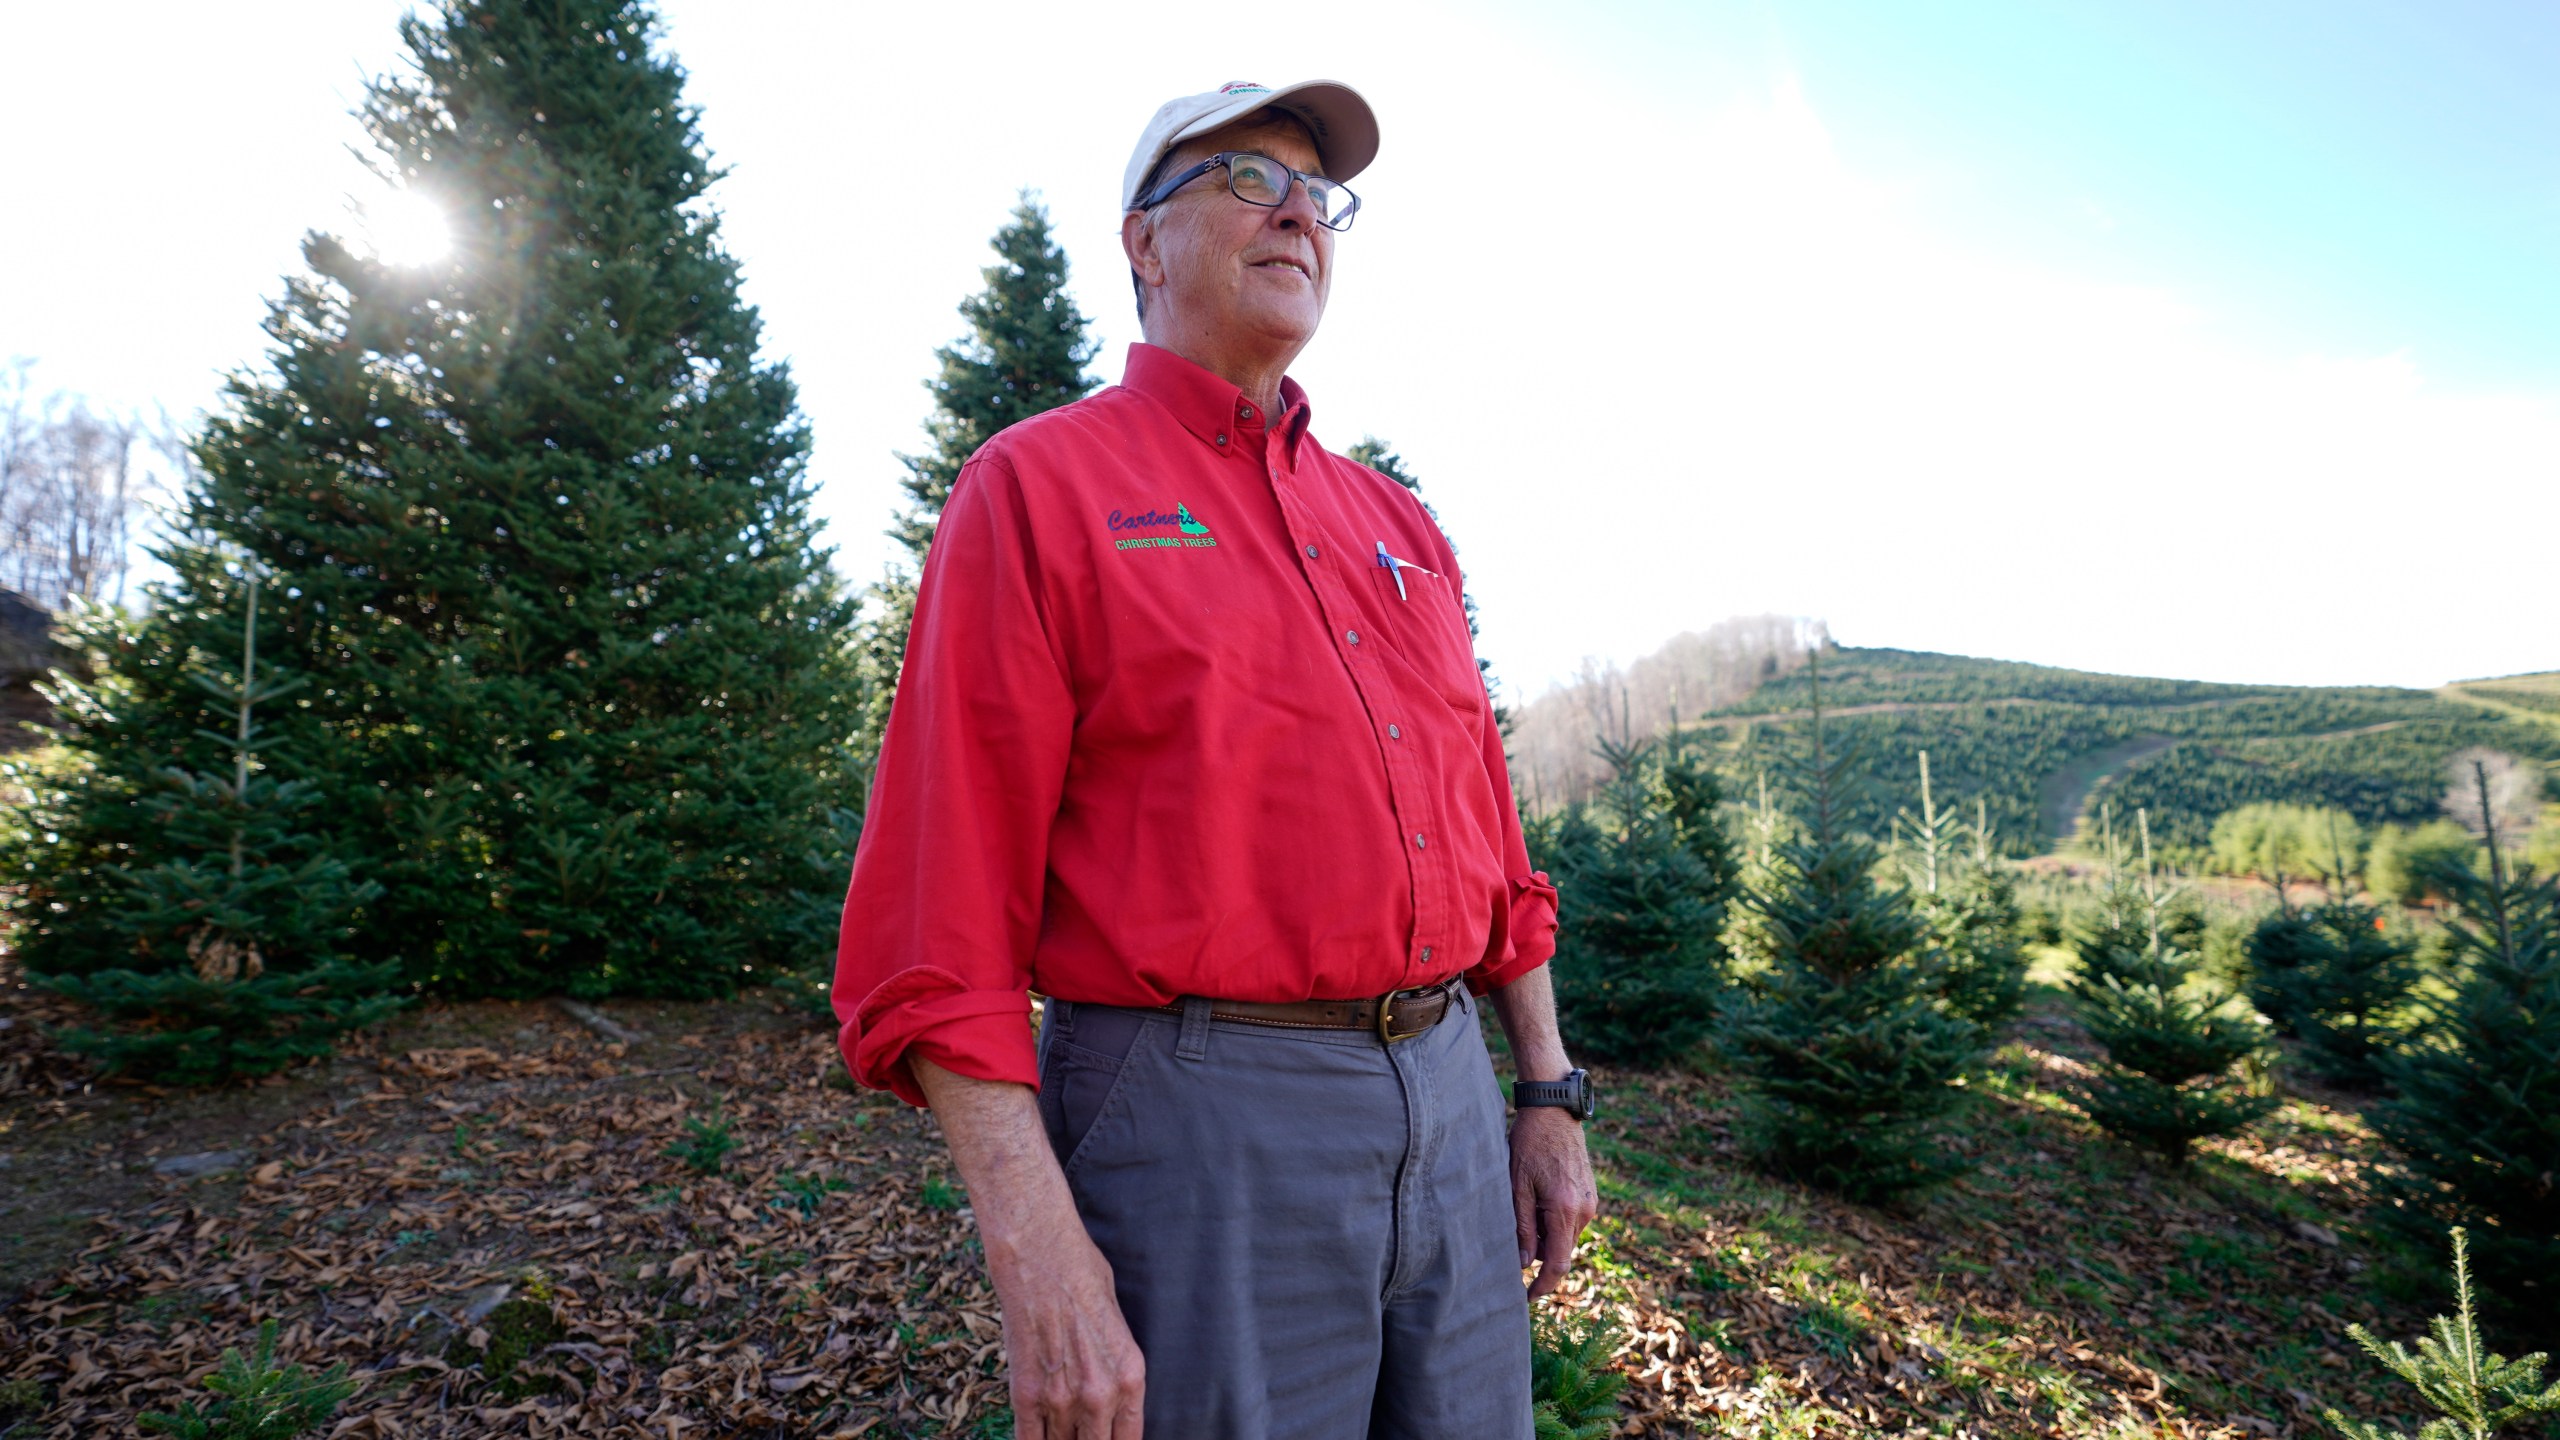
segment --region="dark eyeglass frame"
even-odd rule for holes
[[[1316,205],[1318,222],[1337,232],[1347,231],[1360,209],[1360,198],[1347,187],[1322,176],[1296,170],[1262,152],[1234,151],[1214,154],[1175,176],[1168,177],[1139,198],[1131,208],[1144,211],[1163,203],[1180,189],[1214,169],[1228,168],[1228,185],[1231,195],[1243,202],[1265,208],[1278,208],[1287,202],[1289,191],[1276,200],[1263,201],[1244,196],[1235,188],[1232,160],[1249,157],[1267,163],[1291,176],[1291,189],[1302,183],[1308,187],[1312,199],[1318,185],[1347,197],[1350,202],[1337,221],[1325,218],[1323,205]]]

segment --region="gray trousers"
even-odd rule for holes
[[[1145,1431],[1150,1440],[1520,1440],[1531,1437],[1528,1312],[1518,1263],[1503,1108],[1471,999],[1462,999],[1435,1029],[1389,1046],[1366,1032],[1281,1029],[1210,1020],[1206,1001],[1190,1000],[1181,1016],[1049,1000],[1040,1039],[1040,1111],[1087,1229],[1114,1269],[1119,1302],[1147,1363]]]

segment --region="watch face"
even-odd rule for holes
[[[1574,1086],[1575,1098],[1574,1112],[1578,1118],[1586,1122],[1593,1118],[1596,1111],[1596,1093],[1586,1072],[1577,1069],[1568,1076],[1569,1082]]]

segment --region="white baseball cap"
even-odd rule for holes
[[[1272,89],[1254,82],[1230,82],[1213,91],[1176,98],[1160,107],[1141,135],[1124,177],[1124,210],[1135,209],[1140,187],[1159,159],[1185,141],[1204,135],[1260,110],[1277,109],[1306,124],[1314,139],[1325,178],[1345,183],[1373,162],[1380,144],[1378,123],[1369,105],[1355,90],[1337,82],[1317,80]]]

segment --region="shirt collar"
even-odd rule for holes
[[[1233,452],[1243,438],[1261,438],[1265,419],[1235,384],[1170,350],[1139,341],[1130,346],[1122,385],[1161,403],[1191,434],[1224,454]],[[1311,408],[1304,391],[1294,379],[1284,377],[1279,390],[1291,462],[1311,420]]]

